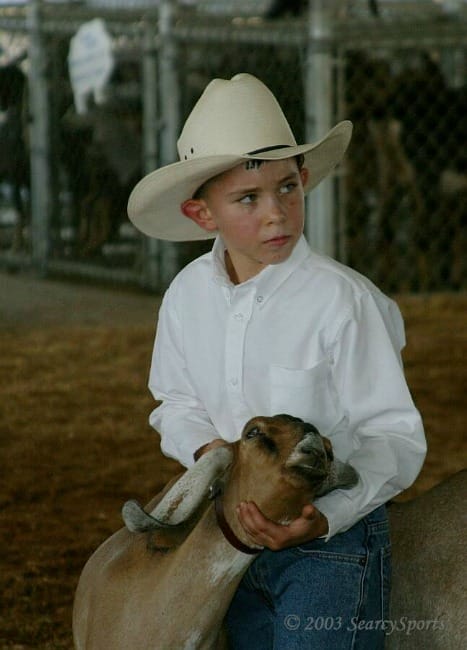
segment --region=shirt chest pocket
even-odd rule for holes
[[[330,366],[326,359],[308,369],[292,369],[274,365],[270,366],[271,408],[271,414],[286,413],[302,419],[315,425],[322,435],[327,435],[333,430],[344,415],[343,411],[339,404],[337,393],[333,384]]]

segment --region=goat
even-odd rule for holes
[[[251,546],[236,517],[235,508],[242,501],[254,501],[268,518],[284,523],[299,516],[304,505],[314,498],[338,487],[351,488],[359,478],[351,466],[334,459],[330,442],[320,436],[315,427],[291,416],[279,415],[272,417],[255,417],[247,423],[238,442],[216,448],[204,455],[172,486],[152,501],[147,507],[153,511],[148,515],[135,501],[124,504],[123,515],[127,526],[108,539],[94,554],[85,566],[78,585],[73,612],[73,631],[76,650],[126,650],[130,648],[158,648],[164,650],[188,648],[209,649],[217,647],[223,619],[233,595],[244,573],[259,549]],[[210,486],[214,504],[207,498]]]
[[[467,623],[465,613],[467,574],[465,559],[465,536],[467,489],[467,470],[463,470],[410,502],[392,503],[389,508],[392,548],[393,571],[390,620],[385,623],[387,638],[386,650],[457,650],[464,647],[467,636]]]
[[[76,114],[71,109],[63,116],[62,125],[63,150],[62,158],[69,176],[69,181],[74,197],[78,235],[77,254],[81,257],[90,257],[102,254],[102,247],[117,237],[120,224],[124,221],[126,201],[129,190],[140,175],[141,134],[140,129],[139,106],[130,102],[126,103],[115,100],[99,107],[95,107],[84,115]],[[81,169],[74,169],[78,161]],[[77,150],[81,156],[75,155]],[[74,155],[70,157],[70,150]]]

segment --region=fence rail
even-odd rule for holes
[[[342,11],[343,4],[311,0],[309,10],[302,17],[263,21],[251,16],[208,14],[164,0],[154,9],[65,6],[34,1],[24,7],[0,8],[0,265],[14,267],[31,266],[41,273],[58,273],[118,282],[131,282],[162,291],[182,265],[205,250],[206,243],[173,244],[142,239],[125,218],[126,202],[132,184],[147,171],[176,160],[176,141],[180,126],[208,81],[215,76],[227,77],[243,70],[258,75],[275,91],[299,140],[319,138],[338,119],[351,118],[355,125],[355,135],[345,163],[308,198],[306,232],[311,244],[364,272],[388,291],[465,290],[465,260],[467,197],[467,10],[448,15],[429,3],[381,3],[380,17],[370,17],[365,3],[352,3],[353,11]],[[103,105],[91,105],[85,116],[76,113],[67,68],[67,56],[71,38],[83,23],[97,16],[102,17],[113,40],[116,64]],[[9,62],[22,73],[26,82],[14,101],[2,78]]]

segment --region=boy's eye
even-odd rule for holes
[[[279,192],[281,194],[286,194],[291,192],[297,187],[297,183],[293,182],[290,182],[280,187]]]
[[[256,199],[257,198],[255,194],[247,194],[239,199],[239,202],[243,204],[249,204],[253,203]]]

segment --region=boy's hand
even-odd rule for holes
[[[312,504],[305,505],[300,516],[289,524],[285,525],[278,524],[266,518],[261,512],[254,502],[242,502],[237,508],[237,515],[240,522],[245,531],[256,544],[275,551],[305,543],[328,533],[328,522],[326,517]]]

